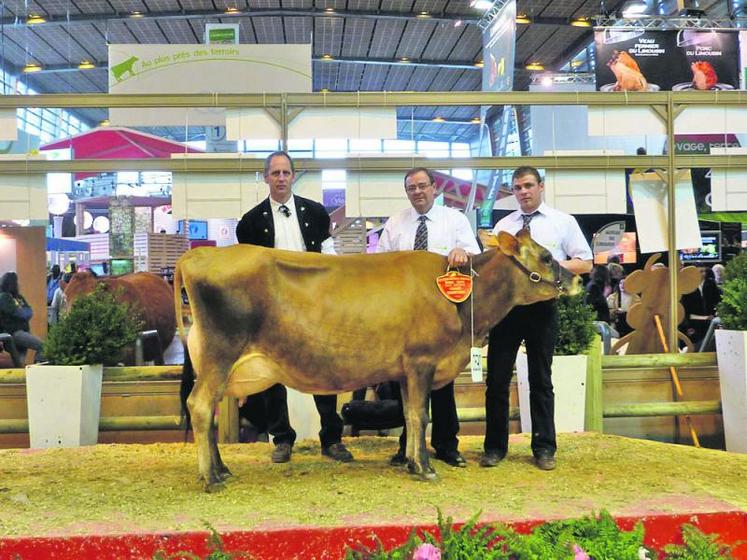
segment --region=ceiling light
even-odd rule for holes
[[[532,62],[525,65],[525,69],[531,71],[543,71],[544,67],[541,63],[537,62]]]
[[[234,7],[227,7],[224,13],[228,15],[235,15],[240,13],[240,11],[238,8]]]
[[[588,18],[584,17],[581,17],[571,20],[570,24],[571,26],[582,27],[590,27],[593,25],[592,24]]]
[[[331,91],[327,88],[322,88],[320,91],[323,93],[328,93]]]
[[[446,121],[445,120],[444,118],[440,116],[437,116],[432,119],[432,122],[438,123],[442,123]]]
[[[330,7],[324,9],[325,13],[329,14],[333,14],[336,13],[334,8]]]
[[[78,65],[78,69],[83,70],[92,69],[97,68],[95,64],[88,60],[84,60]]]
[[[47,21],[44,17],[34,14],[30,14],[32,15],[29,15],[26,21],[27,24],[32,25],[44,23]]]
[[[639,16],[645,13],[648,8],[647,3],[643,0],[634,0],[629,2],[623,7],[622,14],[623,17],[632,17]]]
[[[453,26],[455,27],[459,27],[463,25],[463,20],[459,19],[455,21],[454,20]]]
[[[130,15],[131,18],[142,18],[143,16],[142,12],[138,11],[132,11]]]
[[[103,120],[99,123],[99,126],[104,127],[106,127],[110,125],[110,121],[107,119]]]
[[[25,73],[32,73],[37,72],[42,70],[42,66],[40,64],[36,63],[27,63],[24,67],[22,71]]]
[[[409,57],[402,57],[398,60],[402,63],[409,63],[410,61]]]
[[[476,9],[485,11],[491,9],[494,3],[489,0],[473,0],[470,2],[470,6]]]
[[[541,80],[541,84],[546,87],[549,87],[553,85],[553,78],[550,76],[544,76]]]
[[[531,18],[525,14],[521,13],[521,14],[517,15],[515,19],[515,22],[521,24],[531,24],[532,22]]]
[[[484,66],[484,62],[483,60],[479,60],[474,62],[474,66],[478,68],[483,68]]]
[[[421,11],[417,16],[416,14],[416,18],[427,18],[431,17],[429,12],[427,11]]]
[[[321,56],[321,60],[328,61],[333,60],[333,56],[329,54],[325,54]]]
[[[481,122],[480,118],[479,117],[475,117],[470,120],[471,125],[472,124],[480,124]]]

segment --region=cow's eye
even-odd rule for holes
[[[547,254],[546,254],[542,256],[542,259],[541,259],[544,264],[550,264],[552,261],[553,260],[551,255]]]

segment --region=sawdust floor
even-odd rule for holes
[[[203,530],[206,521],[220,531],[266,529],[293,526],[340,526],[400,523],[430,524],[436,521],[436,507],[460,521],[480,511],[482,521],[582,516],[606,507],[613,515],[747,510],[747,455],[596,434],[559,434],[558,469],[545,473],[532,466],[528,435],[512,435],[509,456],[497,468],[487,469],[478,466],[483,437],[462,436],[460,448],[470,464],[467,469],[455,469],[434,460],[440,479],[429,484],[410,477],[403,468],[389,467],[386,460],[396,449],[396,438],[363,437],[345,439],[357,461],[342,465],[320,456],[318,442],[297,442],[291,463],[277,465],[270,462],[271,445],[265,443],[221,445],[222,458],[235,475],[220,494],[204,494],[196,476],[196,453],[194,444],[102,445],[71,449],[35,450],[20,449],[0,450],[0,536],[98,534]]]

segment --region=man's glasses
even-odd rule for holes
[[[424,191],[428,189],[433,184],[429,183],[420,183],[416,184],[408,185],[405,189],[407,193],[414,193],[418,191]]]

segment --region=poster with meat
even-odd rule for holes
[[[740,76],[738,33],[731,31],[724,31],[689,29],[673,30],[620,30],[608,28],[595,31],[596,72],[597,89],[601,91],[720,90],[738,89]]]

